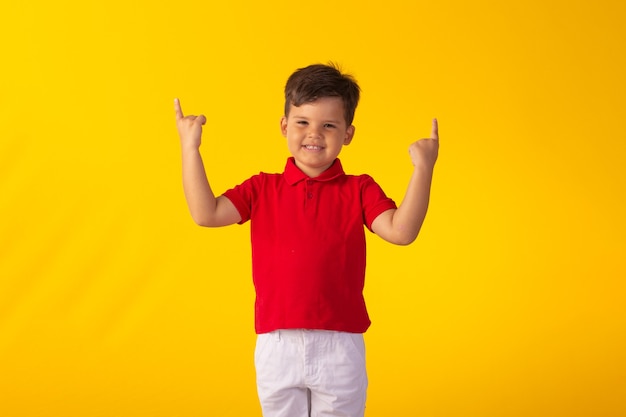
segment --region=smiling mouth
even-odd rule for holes
[[[317,151],[324,149],[323,147],[316,145],[303,145],[302,147],[308,150]]]

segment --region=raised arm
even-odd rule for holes
[[[241,220],[239,213],[230,200],[222,196],[216,198],[208,181],[199,149],[201,144],[202,126],[207,122],[204,115],[196,116],[192,115],[184,116],[178,99],[174,99],[174,107],[177,127],[180,138],[182,157],[182,167],[183,187],[188,206],[193,219],[199,225],[209,227],[218,227],[236,223]]]
[[[414,168],[404,197],[400,205],[397,209],[388,210],[380,214],[372,223],[372,230],[383,239],[394,244],[407,245],[413,242],[418,235],[427,212],[434,166],[438,155],[439,142],[438,125],[437,119],[433,119],[431,137],[419,140],[410,145],[409,152]]]

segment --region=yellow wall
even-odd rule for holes
[[[625,10],[619,1],[392,1],[240,2],[70,1],[4,2],[0,14],[2,70],[0,100],[0,415],[4,417],[88,417],[259,416],[252,359],[254,340],[248,226],[209,230],[195,226],[188,215],[181,188],[179,151],[171,100],[178,95],[186,112],[207,114],[203,153],[214,188],[219,192],[262,170],[280,171],[288,152],[279,131],[284,81],[293,69],[317,62],[336,61],[357,77],[363,89],[355,140],[342,154],[343,165],[352,173],[369,172],[394,199],[401,200],[411,167],[407,151],[409,142],[428,135],[432,116],[440,119],[441,147],[430,211],[418,242],[408,247],[393,247],[370,235],[366,296],[374,324],[366,335],[370,381],[367,417],[410,416],[439,417],[616,417],[626,415],[626,223]]]

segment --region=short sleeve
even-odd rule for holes
[[[259,182],[260,174],[252,177],[240,184],[224,192],[223,195],[230,200],[238,211],[241,217],[240,225],[250,220],[255,192],[255,184]]]
[[[361,198],[363,209],[364,223],[371,232],[371,223],[382,213],[390,209],[396,209],[397,205],[391,198],[387,197],[381,187],[375,182],[373,178],[368,175],[360,175],[361,183]]]

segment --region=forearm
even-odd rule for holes
[[[182,149],[182,173],[184,193],[191,215],[195,222],[201,225],[210,226],[216,215],[217,201],[208,181],[202,159],[199,149]]]
[[[415,167],[411,176],[406,193],[402,201],[397,210],[393,214],[391,221],[392,239],[394,243],[406,245],[414,241],[418,235],[425,218],[429,204],[430,194],[433,172],[432,168],[422,167]]]
[[[433,119],[431,137],[427,139],[421,139],[410,145],[409,152],[414,168],[404,199],[398,208],[389,210],[380,214],[372,223],[371,227],[373,231],[386,241],[401,245],[408,245],[416,239],[425,218],[429,203],[431,185],[434,167],[438,156],[439,144],[438,124],[437,119]]]

